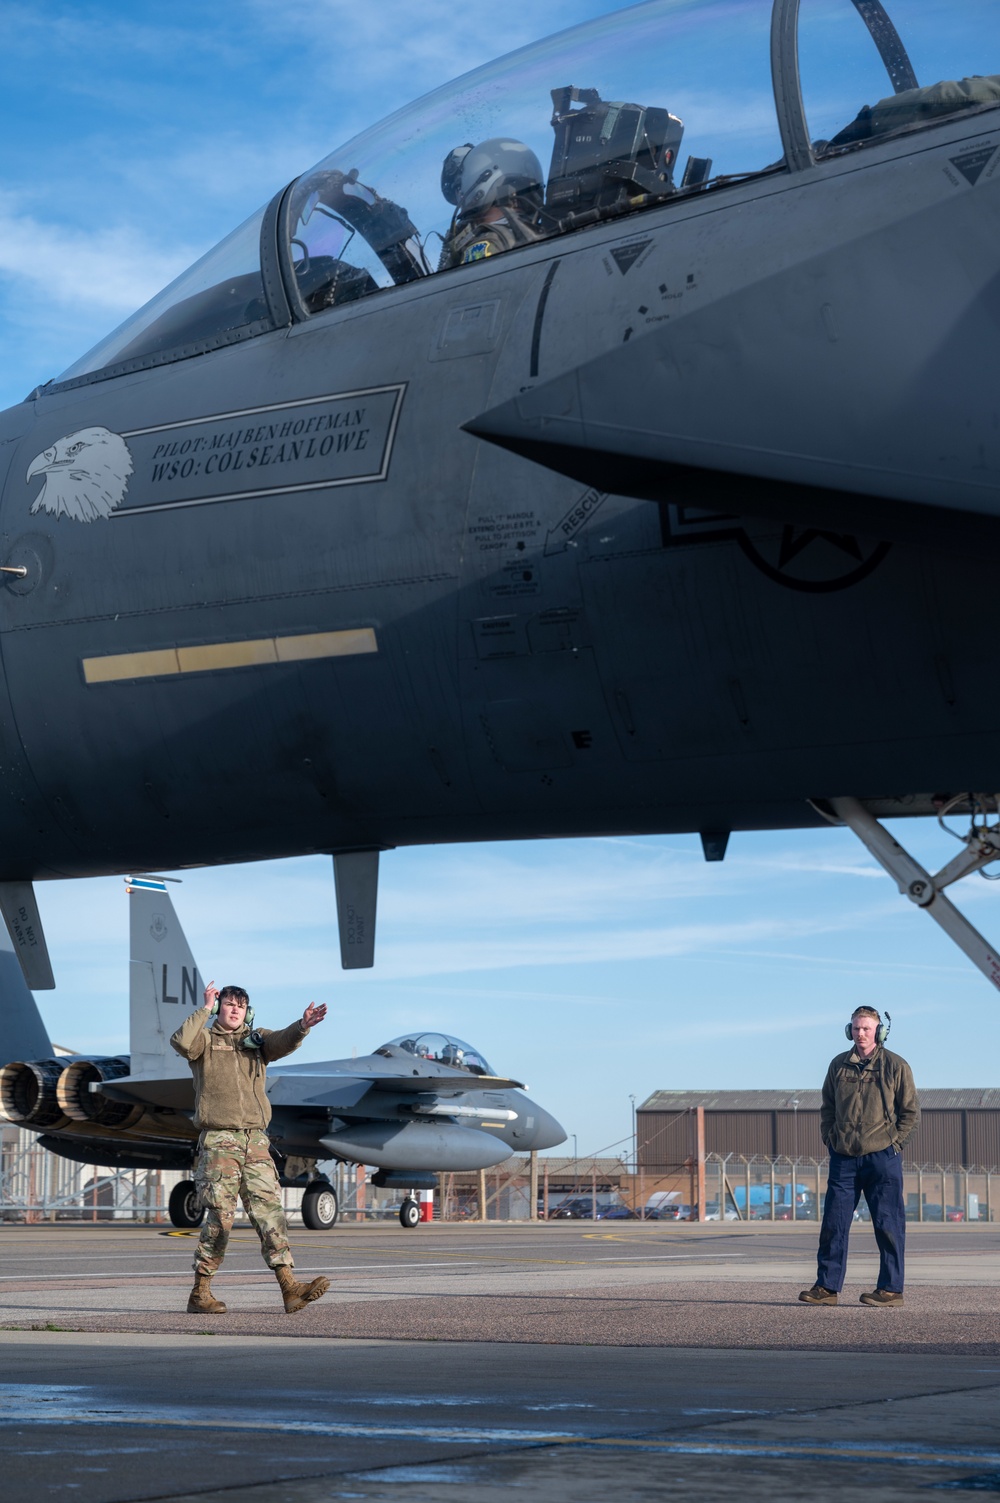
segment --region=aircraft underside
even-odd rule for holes
[[[240,326],[208,338],[206,291],[155,309],[1,420],[6,583],[0,591],[3,673],[0,900],[9,924],[34,925],[30,880],[329,852],[336,858],[344,963],[371,964],[378,852],[409,843],[696,831],[717,855],[731,830],[814,826],[847,797],[877,816],[932,814],[961,793],[1000,785],[1000,712],[990,694],[994,605],[981,562],[1000,525],[997,334],[1000,329],[1000,78],[987,54],[972,78],[919,81],[881,4],[854,0],[895,91],[855,116],[858,99],[822,140],[806,128],[811,86],[795,52],[798,5],[778,0],[761,44],[775,99],[774,142],[731,171],[692,155],[682,180],[672,176],[683,121],[661,108],[606,104],[593,88],[552,89],[557,148],[531,243],[436,272],[420,236],[420,175],[406,177],[409,211],[363,180],[365,137],[282,191],[261,213],[259,289]],[[567,145],[576,110],[642,121],[631,158],[580,168]],[[669,8],[653,3],[627,25],[670,25]],[[346,938],[347,911],[369,915],[363,937]],[[365,271],[347,262],[367,235]]]

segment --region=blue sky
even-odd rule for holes
[[[279,1023],[314,997],[331,1003],[331,1019],[309,1040],[307,1058],[351,1055],[419,1025],[455,1032],[478,1046],[498,1069],[521,1075],[588,1153],[628,1137],[631,1102],[658,1088],[816,1086],[853,1005],[886,1005],[896,1018],[892,1040],[925,1086],[993,1084],[998,1038],[996,994],[923,915],[909,907],[846,831],[812,832],[735,835],[725,864],[706,866],[694,837],[598,840],[404,850],[383,857],[376,970],[349,974],[339,971],[330,863],[319,858],[189,874],[173,898],[205,975],[248,986],[262,1021]],[[334,0],[279,7],[261,0],[174,2],[0,3],[0,117],[6,149],[0,165],[0,404],[10,404],[66,366],[290,180],[358,130],[459,73],[548,32],[619,8],[600,0],[462,8],[450,3],[350,5]],[[115,1051],[127,1046],[127,907],[120,879],[42,885],[39,896],[59,986],[39,999],[54,1038],[73,1047]],[[866,63],[863,88],[846,116],[838,101],[851,92],[855,35],[836,49],[847,0],[812,0],[810,61],[816,118],[845,119],[883,85]],[[969,69],[953,4],[899,0],[892,10],[919,25],[920,71],[931,34],[956,49],[951,74]],[[1000,930],[997,892],[975,877],[959,893],[970,918],[989,934]],[[897,831],[933,867],[958,848],[926,821]],[[764,153],[771,140],[752,78],[743,119]],[[688,92],[709,120],[718,105],[719,68],[708,87]],[[995,0],[977,0],[962,16],[988,18],[995,33]],[[755,7],[740,1],[722,6],[735,29]]]

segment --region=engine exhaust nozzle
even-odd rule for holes
[[[112,1100],[90,1087],[127,1075],[130,1069],[129,1060],[117,1057],[92,1060],[76,1060],[62,1070],[56,1089],[57,1100],[63,1112],[73,1121],[93,1123],[104,1127],[121,1129],[132,1125],[142,1114],[143,1108],[136,1104]]]
[[[57,1059],[30,1062],[12,1062],[0,1069],[0,1106],[9,1121],[22,1126],[40,1129],[52,1129],[64,1127],[69,1119],[58,1102],[57,1085],[64,1067]]]

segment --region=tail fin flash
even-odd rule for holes
[[[52,1058],[52,1046],[34,998],[25,981],[20,963],[4,926],[0,924],[0,1066],[15,1061],[33,1061]]]
[[[127,878],[130,910],[130,1046],[132,1075],[162,1079],[189,1077],[189,1065],[170,1048],[169,1039],[192,1009],[202,1005],[203,982],[171,902],[165,882],[154,878]]]

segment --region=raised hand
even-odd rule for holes
[[[310,1029],[317,1024],[323,1021],[327,1012],[327,1008],[325,1004],[316,1004],[311,1002],[307,1007],[302,1017],[302,1023],[305,1028]]]

